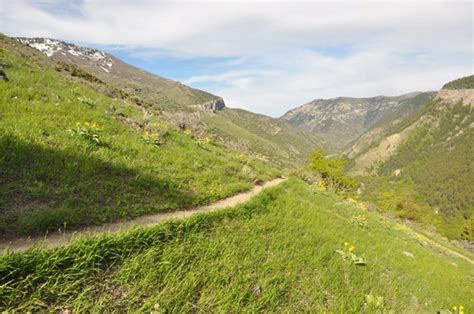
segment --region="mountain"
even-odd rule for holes
[[[412,130],[425,123],[426,119],[432,121],[425,115],[419,116],[418,110],[402,110],[396,112],[387,118],[378,123],[352,143],[345,153],[351,161],[350,172],[354,175],[361,175],[366,174],[375,169],[376,165],[385,161],[396,152],[397,148],[408,136]],[[472,97],[472,89],[449,88],[459,82],[467,82],[472,79],[472,76],[449,82],[439,91],[435,95],[433,99],[446,101],[453,103],[460,101],[470,105],[474,104]],[[420,107],[426,106],[426,102]]]
[[[366,184],[365,193],[383,210],[392,212],[401,217],[419,221],[435,226],[438,231],[450,238],[472,240],[474,236],[474,159],[474,117],[473,113],[474,91],[473,76],[448,83],[439,91],[434,99],[427,102],[415,112],[393,127],[386,130],[364,149],[352,148],[349,155],[352,159],[349,165],[352,174],[361,175]]]
[[[77,69],[72,72],[63,71],[63,64],[17,41],[0,35],[0,67],[9,80],[0,79],[0,238],[23,235],[40,234],[51,230],[80,228],[84,226],[140,216],[147,213],[172,211],[205,204],[251,188],[255,184],[278,176],[280,171],[262,161],[228,148],[220,142],[175,127],[160,116],[152,114],[125,93],[119,99],[108,95],[121,92]]]
[[[90,81],[94,81],[94,88],[118,98],[129,97],[150,114],[160,117],[165,120],[182,129],[187,129],[196,134],[213,138],[222,142],[230,148],[237,149],[258,158],[272,162],[276,166],[290,169],[305,163],[307,158],[308,152],[325,142],[313,134],[295,128],[286,121],[269,117],[238,109],[226,108],[223,98],[186,86],[178,82],[163,78],[132,66],[120,60],[108,53],[95,49],[82,47],[59,40],[44,38],[18,38],[19,41],[41,51],[49,57],[59,62],[63,69],[72,73],[79,70],[91,76]],[[115,91],[107,91],[101,82],[105,82],[108,86],[113,87]],[[67,67],[74,66],[73,70]]]
[[[156,107],[165,107],[168,111],[180,109],[185,109],[190,106],[200,105],[209,101],[215,101],[220,98],[197,89],[193,89],[178,82],[161,77],[130,65],[118,59],[110,54],[96,49],[83,47],[70,43],[54,39],[44,38],[17,38],[20,42],[30,46],[42,52],[52,59],[62,62],[75,65],[81,69],[95,76],[99,79],[131,95],[137,96]]]
[[[162,313],[167,312],[402,313],[469,313],[473,307],[473,254],[438,235],[373,210],[355,194],[337,193],[331,189],[331,180],[315,173],[295,171],[292,175],[237,206],[115,232],[79,233],[63,246],[48,248],[39,243],[23,252],[14,252],[7,247],[0,254],[0,312],[129,312]],[[317,142],[304,142],[301,136],[307,136],[284,121],[224,107],[219,98],[196,104],[174,100],[172,106],[125,91],[118,85],[70,63],[65,63],[0,34],[0,239],[22,243],[28,235],[53,232],[62,237],[61,231],[118,220],[126,220],[149,213],[187,209],[229,197],[282,174],[269,163],[243,153],[245,147],[292,160],[298,154],[286,156],[279,150],[302,151]],[[460,90],[446,89],[393,127],[399,132],[417,123],[389,158],[365,177],[360,191],[367,199],[374,195],[379,207],[403,218],[442,217],[455,225],[448,229],[450,237],[468,239],[472,196],[472,89],[456,83]],[[239,151],[228,148],[234,141],[243,141]],[[326,168],[342,168],[343,160],[339,159]]]
[[[255,157],[269,161],[274,164],[284,168],[291,168],[295,165],[299,166],[303,166],[309,153],[317,147],[324,145],[325,141],[303,130],[299,130],[285,121],[239,109],[226,108],[214,114],[208,112],[204,114],[203,120],[210,129],[210,133],[217,134],[225,142],[231,143],[230,145],[235,149],[243,151],[252,155],[256,152]]]
[[[402,116],[407,115],[415,110],[428,99],[434,95],[434,93],[413,92],[409,94],[393,97],[381,96],[369,98],[360,98],[340,97],[332,99],[318,99],[291,110],[284,114],[281,119],[288,121],[294,126],[308,131],[317,136],[325,139],[327,143],[333,146],[332,152],[339,152],[346,148],[360,136],[372,128],[376,127],[383,124],[389,124],[398,119]]]

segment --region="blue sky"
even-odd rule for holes
[[[242,108],[275,116],[313,99],[343,96],[363,97],[381,95],[396,95],[418,90],[437,90],[445,81],[474,73],[473,2],[429,1],[370,2],[260,1],[222,1],[82,0],[6,0],[0,2],[0,31],[11,36],[50,37],[102,49],[113,54],[127,62],[152,72],[222,96],[228,106]]]

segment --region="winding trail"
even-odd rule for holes
[[[472,265],[474,265],[474,261],[471,258],[444,245],[411,228],[403,224],[395,222],[395,225],[398,230],[404,232],[419,242],[424,245],[429,245],[433,248],[439,251],[449,255],[456,256],[466,261]],[[383,215],[383,219],[387,219]]]
[[[216,210],[234,206],[245,202],[255,195],[261,192],[263,189],[277,185],[286,180],[286,178],[277,178],[260,185],[256,185],[249,191],[240,193],[204,206],[194,208],[187,210],[153,214],[141,216],[131,220],[125,220],[96,226],[92,226],[85,228],[73,231],[58,232],[39,237],[22,237],[8,241],[0,240],[0,252],[7,248],[13,252],[20,252],[26,250],[34,245],[50,248],[58,247],[67,244],[72,238],[86,234],[113,233],[125,230],[131,227],[142,226],[152,226],[160,223],[166,220],[176,218],[182,218],[190,216],[196,213],[200,213],[211,212]]]

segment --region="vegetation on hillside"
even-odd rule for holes
[[[331,153],[339,153],[349,148],[362,136],[371,129],[387,125],[399,118],[411,113],[415,110],[427,100],[433,96],[433,92],[416,92],[395,97],[381,96],[366,98],[361,98],[341,97],[330,99],[318,99],[301,106],[288,111],[282,118],[298,128],[303,129],[323,139],[323,148]]]
[[[226,108],[215,112],[208,109],[203,109],[203,103],[220,99],[214,95],[153,74],[134,67],[108,54],[113,65],[109,71],[104,71],[100,62],[85,62],[82,56],[77,56],[68,52],[69,49],[89,49],[58,41],[66,52],[66,56],[59,52],[52,55],[52,60],[57,60],[55,67],[58,71],[64,72],[87,81],[96,90],[107,95],[132,102],[144,109],[149,113],[161,118],[180,128],[192,130],[196,134],[214,139],[218,139],[230,148],[269,162],[280,168],[294,169],[303,165],[309,152],[316,147],[321,145],[323,141],[307,132],[295,128],[285,121],[239,109]],[[23,42],[29,41],[33,43],[47,45],[43,38],[28,39],[22,38]]]
[[[0,187],[0,236],[30,235],[56,229],[75,227],[112,221],[118,219],[135,217],[146,213],[176,210],[211,202],[250,188],[257,182],[264,181],[279,175],[278,171],[261,162],[243,154],[226,149],[223,144],[204,137],[197,137],[188,130],[178,130],[149,114],[135,102],[126,99],[113,99],[89,87],[90,81],[77,75],[73,77],[56,70],[58,64],[38,55],[33,50],[3,36],[1,40],[0,63],[7,65],[8,81],[0,80]]]
[[[416,312],[431,313],[462,305],[467,314],[473,307],[472,265],[465,260],[440,250],[430,241],[416,234],[406,233],[404,228],[374,213],[362,209],[330,193],[323,192],[294,178],[281,185],[265,191],[247,203],[234,208],[172,221],[150,228],[132,230],[113,235],[105,235],[83,238],[65,247],[52,250],[34,248],[22,254],[4,253],[0,258],[0,309],[50,311],[92,311],[185,312],[195,311],[212,312],[359,312],[388,313]]]
[[[255,156],[256,158],[265,159],[281,168],[293,169],[302,166],[306,163],[309,152],[322,144],[322,140],[305,131],[297,129],[285,121],[239,109],[227,108],[216,113],[210,113],[204,116],[203,120],[208,127],[207,133],[218,135],[227,145],[246,152]]]
[[[376,160],[366,159],[368,155],[372,153],[377,147],[383,139],[392,134],[401,132],[406,125],[406,121],[412,118],[417,112],[427,101],[431,100],[436,93],[434,92],[425,92],[419,94],[403,104],[403,106],[395,109],[377,122],[351,144],[349,149],[347,149],[345,153],[349,158],[349,162],[347,167],[350,173],[361,172],[367,172],[367,167],[374,166],[369,164],[372,162],[376,163]]]
[[[474,156],[474,148],[471,141],[474,137],[472,107],[459,103],[450,105],[439,101],[431,101],[426,104],[415,117],[411,117],[410,121],[426,121],[410,133],[409,137],[405,142],[389,160],[378,167],[379,178],[365,178],[367,184],[366,193],[381,209],[393,212],[402,218],[408,218],[436,226],[439,232],[450,238],[473,240],[474,234],[474,178],[472,174],[474,170],[474,163],[471,156]],[[404,124],[409,125],[414,122],[409,122]],[[395,176],[395,171],[400,174]]]
[[[343,156],[335,158],[331,158],[327,156],[323,149],[320,148],[310,153],[310,161],[306,168],[317,173],[321,176],[324,181],[325,185],[329,187],[336,192],[347,191],[353,190],[356,186],[357,182],[352,178],[348,177],[345,173],[345,168],[347,163],[347,159]]]
[[[442,89],[449,89],[453,90],[464,89],[474,89],[474,75],[470,75],[465,77],[454,80],[443,85]]]
[[[5,250],[0,256],[0,311],[81,312],[317,312],[359,312],[390,313],[451,311],[454,305],[458,313],[470,311],[474,306],[472,254],[441,239],[422,234],[368,209],[365,203],[353,198],[356,181],[345,175],[346,158],[329,158],[321,148],[311,152],[306,170],[318,176],[319,181],[312,185],[293,178],[258,195],[243,205],[185,219],[168,221],[150,228],[137,228],[113,234],[85,235],[61,248],[47,249],[37,246],[19,254]],[[219,113],[202,113],[215,137],[208,137],[206,133],[194,133],[189,127],[174,128],[158,114],[162,107],[155,104],[158,99],[143,99],[77,67],[52,61],[1,35],[0,66],[6,69],[9,81],[0,80],[0,234],[2,238],[39,233],[61,228],[72,228],[205,204],[250,188],[254,184],[281,174],[262,160],[268,153],[282,167],[300,164],[302,155],[319,141],[313,138],[303,138],[284,122],[239,110],[225,110]],[[473,240],[473,148],[471,144],[474,120],[470,106],[431,102],[395,127],[402,128],[419,119],[425,120],[389,160],[378,167],[376,177],[364,179],[364,196],[375,203],[382,212],[390,212],[401,218],[433,224],[447,237]],[[255,158],[226,148],[218,139],[238,139]]]

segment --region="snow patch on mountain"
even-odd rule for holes
[[[92,48],[88,48],[77,46],[77,45],[58,40],[47,38],[17,38],[17,40],[24,44],[28,45],[44,53],[49,57],[50,57],[60,51],[62,56],[70,55],[76,57],[93,61],[98,61],[102,60],[106,58],[106,54],[99,50]],[[109,69],[113,66],[108,64],[111,63],[111,59],[107,59],[107,65]]]

